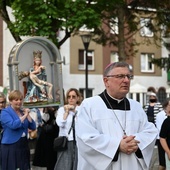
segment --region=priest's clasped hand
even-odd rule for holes
[[[128,154],[130,154],[136,152],[138,149],[138,144],[141,143],[137,140],[135,140],[135,136],[124,136],[120,143],[120,144],[119,148],[121,152]]]

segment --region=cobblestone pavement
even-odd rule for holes
[[[47,168],[38,167],[32,166],[31,170],[47,170]]]
[[[36,149],[30,149],[31,159],[31,163],[30,161],[31,166],[31,170],[47,170],[47,168],[41,167],[32,166],[32,161],[35,150]]]
[[[158,154],[158,150],[156,145],[153,152],[153,155],[151,160],[150,169],[148,170],[158,170],[159,169],[159,165]]]
[[[150,169],[148,170],[158,170],[159,166],[158,157],[158,150],[156,145],[153,152],[152,161],[151,159]],[[32,166],[32,169],[30,170],[47,170],[47,168],[38,167]]]

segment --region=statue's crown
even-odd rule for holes
[[[33,53],[34,59],[39,58],[41,59],[42,55],[42,51],[34,51]]]

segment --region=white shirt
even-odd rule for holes
[[[56,122],[59,127],[59,136],[66,136],[68,137],[68,141],[72,141],[73,139],[73,131],[72,129],[69,135],[68,133],[72,124],[72,120],[74,115],[75,115],[75,112],[71,111],[70,110],[68,116],[66,120],[63,119],[63,116],[65,112],[64,107],[60,107],[57,112]],[[75,110],[78,111],[79,107],[78,105]],[[75,120],[76,122],[76,117]]]

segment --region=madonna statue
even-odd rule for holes
[[[34,58],[33,67],[28,71],[21,71],[19,74],[19,80],[20,80],[25,77],[28,77],[28,81],[26,83],[26,94],[24,100],[25,103],[36,102],[46,101],[49,99],[53,99],[52,94],[52,89],[53,85],[51,83],[47,82],[46,68],[42,64],[42,51],[39,51],[35,52],[34,50],[33,54]],[[47,88],[48,86],[48,94],[47,91],[46,86]]]

